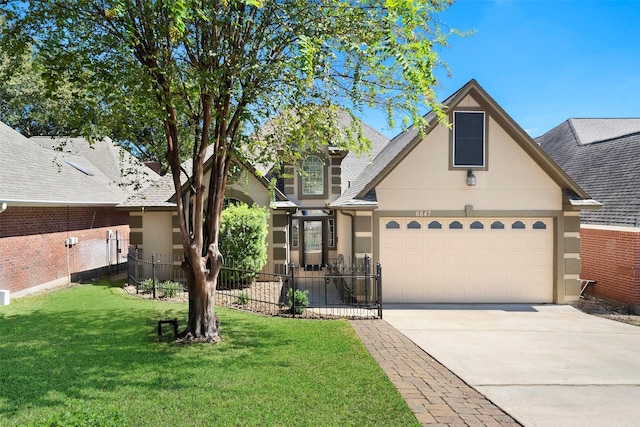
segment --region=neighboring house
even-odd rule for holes
[[[297,165],[285,165],[286,178],[282,179],[272,203],[265,181],[252,175],[230,186],[228,196],[270,207],[269,262],[275,265],[293,263],[314,270],[339,258],[349,261],[369,256],[382,264],[383,302],[432,303],[469,303],[473,302],[512,303],[564,303],[578,298],[580,290],[579,239],[579,209],[599,206],[514,122],[473,79],[445,101],[451,128],[438,122],[433,112],[425,116],[430,125],[422,135],[412,128],[390,141],[363,123],[363,130],[373,144],[372,158],[333,150],[330,145],[323,153],[310,153]],[[173,253],[178,263],[182,253],[170,183],[162,182],[120,206],[130,210],[131,241],[146,252]]]
[[[62,149],[58,148],[60,141],[45,137],[28,139],[4,124],[0,123],[0,253],[0,289],[8,291],[14,297],[65,284],[72,280],[101,274],[111,265],[116,265],[126,253],[126,248],[118,255],[116,235],[122,242],[129,238],[128,216],[114,207],[128,198],[133,188],[127,171],[133,173],[140,184],[158,179],[155,173],[131,157],[129,153],[116,146],[109,140],[96,141],[91,148],[85,139],[65,139]]]
[[[588,290],[595,295],[628,304],[636,313],[640,313],[640,184],[640,118],[616,119],[574,119],[566,121],[536,139],[537,143],[583,188],[604,205],[603,209],[595,211],[582,211],[581,216],[581,274],[584,279],[596,280],[596,284]]]

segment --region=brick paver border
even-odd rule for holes
[[[350,323],[365,346],[390,379],[422,425],[437,426],[522,426],[520,424],[467,384],[384,320],[352,320]]]

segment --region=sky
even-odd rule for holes
[[[474,78],[502,108],[524,129],[533,137],[539,136],[570,118],[599,118],[640,117],[640,0],[614,1],[561,0],[557,1],[512,0],[458,0],[437,18],[445,28],[474,31],[472,36],[450,38],[449,47],[440,52],[441,59],[448,64],[451,74],[450,79],[443,71],[439,72],[438,99],[443,100]],[[369,112],[362,118],[366,123],[389,137],[397,135],[401,129],[387,129],[383,113]]]

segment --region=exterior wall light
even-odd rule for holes
[[[471,169],[470,168],[467,172],[467,178],[466,182],[468,186],[475,186],[476,184],[476,177],[473,173]]]

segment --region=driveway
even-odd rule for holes
[[[640,426],[640,327],[633,326],[588,315],[566,305],[385,305],[383,315],[384,319],[461,378],[525,426]]]

